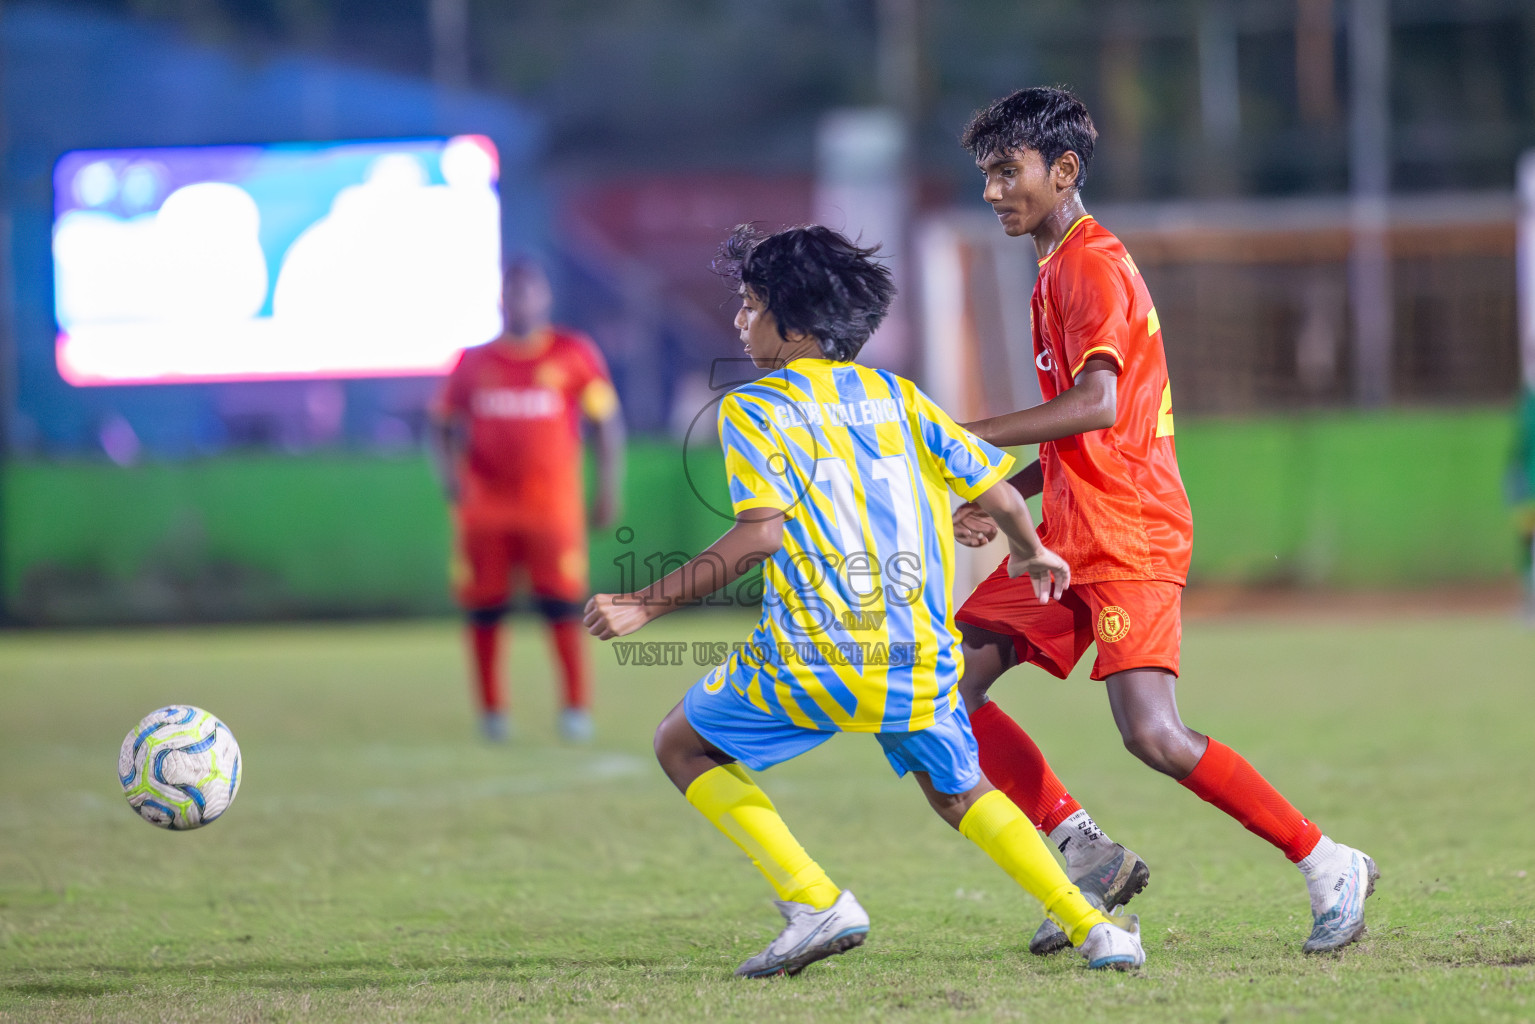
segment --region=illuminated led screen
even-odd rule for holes
[[[379,142],[77,151],[62,156],[55,168],[54,263],[59,373],[76,386],[244,380],[424,375],[447,372],[458,349],[487,340],[499,332],[500,225],[497,151],[484,136]]]

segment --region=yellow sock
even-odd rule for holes
[[[1106,917],[1083,898],[1078,888],[1072,884],[1032,825],[1017,806],[1001,790],[992,790],[978,799],[960,821],[960,833],[982,848],[1004,871],[1041,902],[1047,914],[1061,925],[1074,945],[1080,946],[1093,926],[1107,921]]]
[[[772,885],[780,899],[809,904],[820,910],[830,907],[840,894],[840,890],[795,839],[767,796],[737,763],[712,768],[694,780],[685,793],[686,799],[747,854]]]

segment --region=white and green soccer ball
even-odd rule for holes
[[[192,830],[211,823],[227,810],[238,790],[241,778],[240,747],[227,727],[209,712],[186,704],[160,708],[142,719],[123,741],[118,762],[118,775],[129,804],[145,820],[160,827],[175,830]]]

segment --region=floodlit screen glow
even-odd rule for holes
[[[58,370],[76,386],[271,379],[425,375],[447,372],[458,349],[488,340],[500,331],[498,156],[493,143],[481,136],[378,142],[76,151],[64,155],[55,167],[54,259]]]

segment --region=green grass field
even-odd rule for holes
[[[598,650],[598,743],[584,751],[556,744],[545,640],[521,621],[511,644],[521,739],[502,749],[474,741],[457,627],[440,623],[0,635],[0,1019],[11,1020],[1080,1020],[1532,1020],[1535,1011],[1535,636],[1504,617],[1424,614],[1351,619],[1219,619],[1187,625],[1182,700],[1186,719],[1242,751],[1333,836],[1371,852],[1382,869],[1365,941],[1339,955],[1307,959],[1298,951],[1310,919],[1299,873],[1263,843],[1122,751],[1097,683],[1018,671],[993,694],[1031,727],[1064,778],[1107,830],[1149,860],[1153,883],[1135,903],[1146,937],[1148,965],[1136,974],[1090,974],[1069,954],[1041,962],[1025,953],[1039,908],[929,811],[913,783],[894,780],[872,739],[844,736],[760,778],[806,846],[873,914],[869,944],[788,980],[741,982],[730,971],[777,931],[768,888],[750,865],[670,788],[648,753],[652,727],[695,677],[694,668],[619,669],[610,650]],[[230,813],[199,833],[167,834],[135,818],[113,777],[118,743],[143,713],[169,702],[192,702],[220,714],[243,744],[245,783]],[[649,639],[738,639],[748,626],[741,616],[675,617],[652,626]]]

